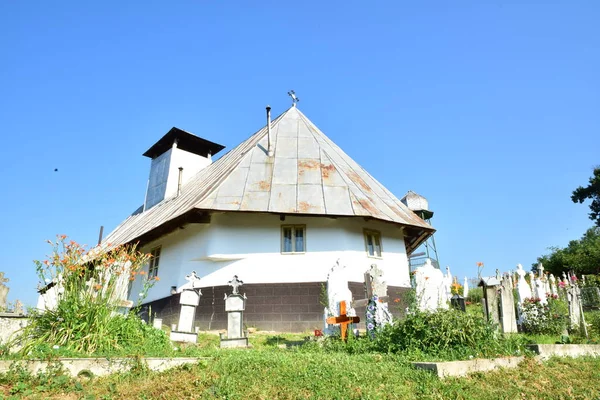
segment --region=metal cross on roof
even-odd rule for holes
[[[239,286],[241,286],[243,285],[243,281],[239,280],[237,275],[234,275],[233,279],[232,280],[228,282],[228,285],[232,287],[232,294],[239,294],[238,290]]]
[[[288,92],[288,94],[292,99],[294,108],[296,106],[297,102],[301,101],[300,100],[296,95],[293,89]]]

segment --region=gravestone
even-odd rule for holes
[[[348,306],[352,303],[352,293],[348,286],[349,279],[347,275],[347,270],[345,265],[340,264],[339,258],[330,270],[327,279],[328,309],[328,315],[339,315],[339,302],[345,301]],[[352,307],[347,310],[350,316],[354,311]]]
[[[568,285],[566,290],[569,307],[570,327],[573,329],[579,329],[581,325],[581,303],[580,305],[581,297],[580,290],[575,280],[571,279],[571,281]]]
[[[198,336],[194,329],[195,313],[202,294],[200,288],[200,276],[199,278],[194,270],[192,273],[185,278],[188,282],[179,289],[181,289],[180,300],[179,302],[181,306],[179,320],[176,331],[171,331],[170,336],[172,341],[196,343]]]
[[[515,302],[514,300],[512,278],[509,274],[505,274],[502,278],[500,288],[500,300],[501,328],[503,333],[518,333],[517,322],[515,311]]]
[[[550,292],[553,296],[557,296],[558,294],[556,284],[556,279],[554,275],[552,274],[550,274],[549,279]]]
[[[445,298],[445,303],[450,302],[450,301],[452,297],[452,290],[453,278],[451,274],[449,266],[446,266],[446,273],[443,277],[443,286]]]
[[[444,276],[442,272],[433,266],[430,259],[427,259],[424,265],[416,268],[414,272],[417,302],[418,306],[421,311],[434,311],[439,308],[448,309],[448,305],[446,293],[444,286]]]
[[[22,302],[20,300],[16,300],[14,307],[13,313],[17,315],[24,315],[24,310]]]
[[[352,303],[353,307],[366,306],[366,317],[365,322],[368,333],[373,337],[377,328],[391,323],[393,318],[391,313],[389,312],[388,303],[389,298],[387,292],[387,284],[383,279],[383,271],[379,269],[376,264],[372,264],[369,270],[365,272],[364,276],[365,282],[365,299],[357,300]]]
[[[352,305],[352,293],[348,286],[348,279],[346,267],[338,259],[330,270],[327,277],[327,293],[328,305],[324,310],[323,322],[324,326],[323,333],[327,335],[331,335],[335,333],[336,329],[327,322],[327,318],[340,316],[340,304],[343,300],[348,308],[346,311],[348,316],[356,317],[356,312]]]
[[[547,293],[548,293],[546,285],[543,265],[540,263],[537,268],[537,277],[535,277],[535,284],[535,291],[539,299],[541,304],[547,304]]]
[[[243,281],[239,280],[236,274],[230,282],[227,284],[232,287],[232,293],[229,295],[225,294],[225,311],[227,312],[228,320],[227,336],[225,338],[224,334],[220,334],[220,347],[223,348],[244,347],[248,347],[248,337],[243,328],[243,312],[245,309],[246,296],[239,293],[239,287],[243,285]]]
[[[536,282],[536,279],[534,273],[530,271],[529,274],[529,279],[530,277],[529,283],[531,288],[532,298],[536,299],[539,298],[538,289]]]
[[[534,297],[530,286],[525,278],[526,273],[523,269],[521,264],[518,263],[516,273],[518,277],[517,283],[518,301],[521,306],[525,300]]]
[[[7,309],[7,299],[8,293],[10,289],[4,283],[9,281],[9,279],[4,277],[5,272],[0,272],[0,312],[5,312]]]
[[[486,319],[494,324],[501,325],[499,310],[501,298],[499,293],[501,282],[495,277],[482,277],[478,285],[483,288],[483,308]]]

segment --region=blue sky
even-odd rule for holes
[[[345,151],[400,198],[409,188],[427,197],[435,214],[433,221],[440,260],[460,276],[476,276],[478,260],[485,263],[484,273],[512,269],[518,263],[528,266],[551,245],[565,245],[591,227],[587,206],[571,203],[570,191],[589,180],[594,165],[600,164],[600,28],[600,2],[561,1],[290,2],[242,2],[156,1],[52,2],[0,1],[0,89],[1,169],[4,186],[0,200],[2,216],[0,268],[10,280],[9,300],[36,304],[34,259],[42,259],[49,249],[44,240],[63,232],[81,243],[94,244],[101,224],[108,232],[143,202],[150,161],[140,155],[174,125],[232,148],[264,124],[264,106],[270,104],[277,115],[290,105],[286,91],[294,89],[300,98],[299,108]]]

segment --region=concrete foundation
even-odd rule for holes
[[[528,346],[532,351],[539,355],[540,358],[545,359],[551,358],[553,356],[571,357],[588,356],[600,356],[600,345],[586,344],[537,344]]]
[[[226,338],[224,334],[220,334],[220,347],[223,348],[228,348],[247,347],[249,346],[248,337],[236,338]]]
[[[53,362],[49,362],[40,360],[15,361],[9,360],[0,360],[0,373],[5,373],[9,371],[12,364],[18,364],[33,374],[46,371],[49,366],[55,365],[60,362],[68,375],[75,377],[82,373],[91,374],[95,376],[102,376],[127,371],[136,365],[137,360],[120,358],[118,359],[96,358],[64,358]],[[211,360],[208,358],[195,358],[184,357],[168,359],[162,358],[145,358],[141,360],[150,370],[160,372],[185,364],[194,364],[201,360]]]
[[[178,342],[197,343],[198,335],[197,333],[184,332],[176,331],[171,331],[170,336],[171,341]]]
[[[465,376],[471,373],[488,371],[500,368],[516,368],[525,357],[504,357],[506,358],[488,359],[477,359],[461,361],[441,362],[418,362],[412,363],[415,368],[427,370],[431,371],[441,378],[461,376]]]

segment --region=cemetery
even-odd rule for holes
[[[85,253],[82,247],[60,235],[52,244],[54,252],[49,260],[36,263],[44,282],[53,281],[45,277],[61,277],[51,289],[56,291],[55,307],[39,311],[31,308],[26,316],[20,308],[0,314],[3,338],[0,370],[9,388],[7,394],[44,397],[65,392],[89,392],[105,398],[125,397],[131,389],[122,382],[129,382],[151,394],[157,381],[182,382],[169,385],[181,396],[230,394],[234,396],[297,398],[300,392],[281,392],[276,381],[270,381],[275,367],[280,378],[289,380],[285,387],[300,386],[326,397],[345,393],[339,384],[367,390],[376,398],[418,398],[423,384],[433,393],[449,397],[461,386],[460,379],[468,375],[484,388],[496,380],[509,379],[511,372],[538,374],[570,370],[572,382],[595,377],[600,366],[600,321],[598,317],[597,287],[586,284],[585,277],[567,273],[559,277],[545,273],[543,265],[527,273],[520,264],[512,270],[479,279],[478,286],[459,285],[448,269],[443,273],[428,260],[411,274],[413,288],[408,298],[400,300],[389,295],[384,272],[374,263],[364,270],[363,295],[355,298],[349,288],[346,268],[338,261],[332,265],[325,287],[322,325],[311,331],[295,334],[250,330],[244,323],[244,310],[253,299],[244,292],[244,281],[235,275],[225,283],[230,289],[225,295],[224,311],[228,314],[227,329],[218,333],[198,330],[193,324],[202,292],[199,288],[201,279],[194,270],[188,274],[180,297],[181,317],[177,324],[166,327],[158,317],[146,321],[138,306],[125,303],[119,297],[119,277],[144,279],[144,287],[150,288],[155,280],[140,273],[149,257],[134,247],[123,246],[104,252],[98,250]],[[242,365],[254,378],[266,383],[262,389],[227,375]],[[598,388],[572,385],[568,391],[578,390],[584,397]],[[375,385],[371,373],[390,380]],[[528,391],[517,382],[510,390],[520,393]],[[17,318],[19,325],[5,325],[4,321]],[[187,379],[193,382],[198,391],[182,383]],[[87,320],[86,316],[93,316],[99,324]],[[328,387],[314,380],[333,383]],[[78,309],[86,310],[80,314],[70,315]],[[362,397],[353,391],[349,398]]]

